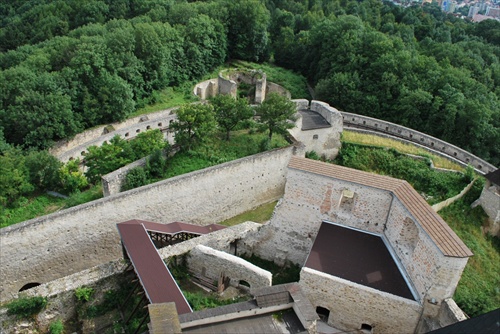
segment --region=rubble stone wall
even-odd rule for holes
[[[270,286],[272,285],[272,274],[268,271],[260,268],[239,257],[202,245],[198,245],[190,251],[187,260],[188,267],[196,273],[203,276],[217,281],[221,275],[230,278],[230,285],[237,286],[241,280],[248,282],[251,288],[256,288]]]
[[[329,310],[328,324],[338,329],[348,332],[362,329],[362,324],[371,326],[373,334],[382,333],[414,333],[420,318],[421,307],[417,302],[370,288],[305,267],[301,270],[299,285],[315,308],[319,306]]]
[[[131,219],[139,219],[162,223],[178,221],[204,225],[219,222],[281,197],[284,190],[288,162],[294,150],[293,145],[289,147],[266,152],[176,177],[124,192],[45,216],[0,229],[0,241],[2,248],[0,259],[2,266],[0,273],[0,301],[10,299],[24,285],[32,282],[45,283],[86,269],[96,265],[123,257],[116,224]]]

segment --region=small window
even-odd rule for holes
[[[316,312],[318,316],[319,316],[322,321],[327,322],[328,322],[328,320],[330,313],[329,309],[319,306],[317,307],[316,308]]]
[[[151,126],[148,125],[146,128],[147,130],[151,129]]]
[[[81,151],[81,155],[84,156],[85,156],[86,152],[85,151]]]
[[[125,137],[128,137],[129,135],[128,131],[126,134],[125,132]]]
[[[140,133],[140,131],[142,130],[138,129],[137,128],[136,133]]]
[[[366,324],[362,324],[361,327],[361,331],[365,333],[372,333],[373,327],[370,325]]]
[[[161,127],[162,125],[162,123],[160,121],[158,124],[158,127]]]
[[[313,140],[316,140],[320,137],[316,134],[314,135],[313,136]]]
[[[411,133],[409,137],[412,138],[413,138],[413,135]]]

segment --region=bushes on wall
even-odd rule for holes
[[[6,305],[8,315],[15,315],[19,318],[29,318],[37,314],[44,309],[47,304],[47,299],[43,297],[36,297],[24,298],[20,298],[13,301]]]

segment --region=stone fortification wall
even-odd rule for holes
[[[495,185],[488,181],[482,191],[479,201],[482,207],[489,217],[490,219],[490,223],[487,229],[490,234],[493,235],[500,236],[500,186]]]
[[[310,110],[317,112],[330,123],[331,127],[327,128],[313,129],[305,131],[302,130],[302,117],[299,117],[296,123],[296,127],[290,130],[291,134],[306,147],[306,151],[313,151],[329,159],[334,159],[338,154],[341,144],[340,138],[343,130],[342,116],[338,110],[322,102],[313,100],[310,106]],[[300,100],[296,100],[301,102],[296,103],[299,109],[308,109],[308,106]]]
[[[137,167],[142,167],[146,166],[147,161],[147,157],[145,157],[125,166],[118,169],[108,174],[102,176],[101,180],[103,191],[103,196],[106,197],[119,193],[129,171]]]
[[[260,268],[239,257],[202,245],[198,245],[190,251],[187,258],[187,262],[189,269],[200,275],[217,281],[221,275],[230,278],[230,284],[233,286],[238,286],[241,280],[248,282],[251,288],[256,288],[270,286],[272,285],[272,274],[268,271]]]
[[[472,165],[479,173],[484,174],[494,171],[496,167],[476,156],[462,149],[444,141],[412,129],[389,122],[357,114],[342,112],[344,127],[357,127],[383,133],[395,137],[411,142],[444,156],[458,163],[463,166]]]
[[[453,299],[449,298],[449,299],[444,300],[440,307],[438,316],[433,318],[423,316],[416,332],[417,333],[425,333],[445,327],[467,319],[468,318],[464,313],[458,306]]]
[[[291,93],[286,89],[280,85],[271,82],[267,82],[266,89],[265,87],[266,94],[272,93],[276,93],[283,96],[288,97],[286,98],[291,99]]]
[[[0,273],[0,301],[11,298],[21,287],[28,283],[35,282],[44,283],[88,268],[104,262],[121,258],[121,247],[116,227],[117,223],[135,218],[163,223],[182,221],[203,225],[221,221],[263,204],[280,198],[283,193],[288,162],[295,148],[291,146],[286,148],[270,151],[162,181],[35,219],[1,229],[0,234],[2,269]]]
[[[207,99],[218,94],[230,95],[236,98],[237,94],[238,85],[242,83],[255,86],[255,91],[254,102],[258,104],[262,103],[268,93],[277,93],[291,99],[291,93],[283,87],[277,84],[268,81],[265,72],[254,70],[240,70],[229,69],[220,72],[217,79],[210,79],[197,84],[192,92],[202,99]]]
[[[194,95],[198,96],[200,99],[205,100],[211,97],[216,96],[219,92],[219,88],[218,79],[210,79],[199,83],[195,86],[195,87],[193,91]]]
[[[81,145],[66,151],[57,157],[60,161],[65,162],[75,159],[83,160],[89,146],[100,146],[105,142],[109,142],[114,137],[118,135],[124,139],[129,140],[134,138],[141,132],[147,131],[151,129],[160,129],[163,133],[165,138],[170,144],[174,144],[174,134],[168,131],[170,123],[176,120],[176,115],[172,114],[160,119],[148,120],[102,135]]]
[[[110,124],[114,130],[110,132],[106,130],[110,125],[104,125],[88,130],[76,135],[74,138],[57,142],[54,147],[50,149],[50,153],[62,161],[67,161],[71,158],[82,158],[81,152],[84,152],[88,146],[95,145],[102,145],[103,141],[108,141],[117,134],[127,139],[134,138],[140,132],[149,129],[159,129],[164,130],[168,128],[169,122],[175,118],[172,112],[178,108],[176,107],[145,115],[139,116],[128,119],[124,121]]]
[[[243,252],[254,253],[264,258],[282,263],[289,260],[300,265],[304,263],[320,226],[323,220],[331,221],[381,234],[383,230],[390,206],[392,197],[388,192],[305,172],[292,169],[288,170],[285,194],[276,207],[272,219],[253,237],[247,238],[239,248]],[[352,200],[341,201],[346,191],[350,191],[354,194]]]
[[[336,328],[349,332],[362,329],[363,323],[372,327],[372,333],[414,333],[420,318],[421,307],[417,302],[380,291],[305,267],[301,270],[299,284],[301,288],[308,297],[314,307],[323,307],[330,311],[328,323]]]
[[[405,270],[425,307],[424,313],[432,316],[436,316],[442,301],[452,297],[468,258],[463,258],[445,257],[431,239],[395,196],[388,218],[384,234],[391,245],[394,252],[404,266]],[[432,304],[427,301],[435,298],[435,304]]]
[[[9,316],[4,312],[0,312],[0,333],[25,333],[27,328],[39,326],[45,328],[55,319],[66,321],[76,318],[76,306],[75,289],[79,287],[94,287],[101,292],[119,289],[122,282],[121,275],[129,264],[122,260],[114,260],[74,274],[57,279],[14,295],[14,297],[23,296],[40,296],[48,298],[48,306],[33,319],[33,323],[26,322],[23,330],[14,316]],[[194,238],[172,246],[163,248],[158,251],[163,259],[184,254],[188,252],[198,245],[206,245],[212,248],[229,251],[230,243],[238,238],[242,238],[251,231],[255,231],[262,225],[252,222],[247,222]]]

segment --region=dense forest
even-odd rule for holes
[[[270,62],[303,74],[315,90],[317,99],[323,100],[340,109],[387,120],[417,129],[445,140],[499,165],[500,161],[500,22],[488,20],[475,24],[444,13],[435,5],[428,4],[406,8],[374,0],[355,1],[351,0],[220,0],[191,2],[178,0],[4,0],[0,4],[0,152],[11,146],[39,149],[49,148],[56,140],[70,137],[86,128],[124,119],[139,107],[155,102],[155,92],[169,86],[177,86],[200,77],[231,59]]]

